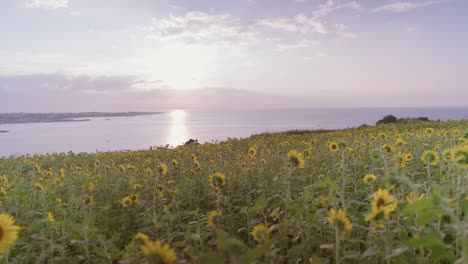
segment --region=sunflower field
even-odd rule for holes
[[[220,142],[187,145],[174,148],[156,147],[141,151],[101,152],[89,154],[64,153],[0,159],[0,263],[302,263],[468,263],[468,121],[414,122],[335,131],[297,132],[255,135],[245,139],[230,139]]]

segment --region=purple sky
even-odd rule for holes
[[[468,106],[468,15],[468,0],[334,0],[86,0],[3,0],[0,12],[0,112],[97,111],[157,110],[175,108],[318,107],[389,107]]]

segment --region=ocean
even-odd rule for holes
[[[0,131],[5,129],[8,133],[0,133],[0,156],[16,156],[24,154],[41,154],[72,151],[76,153],[81,152],[88,152],[122,150],[136,150],[147,149],[153,146],[177,146],[192,138],[202,142],[222,141],[231,138],[240,138],[264,132],[275,132],[298,129],[335,129],[353,127],[357,127],[363,124],[372,125],[384,116],[390,114],[400,117],[428,117],[433,120],[453,120],[468,119],[468,107],[466,108],[378,108],[332,109],[298,109],[244,110],[173,110],[160,114],[145,116],[128,117],[94,118],[85,122],[71,122],[8,124],[0,125]]]

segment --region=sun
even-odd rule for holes
[[[177,90],[187,90],[210,86],[209,78],[215,71],[214,66],[215,54],[205,47],[201,46],[182,44],[174,44],[172,45],[165,46],[148,56],[146,62],[149,75],[154,75],[154,78],[160,79],[172,89]]]

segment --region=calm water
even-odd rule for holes
[[[7,130],[9,133],[0,133],[0,156],[16,155],[29,153],[33,154],[71,151],[76,152],[89,152],[115,150],[134,150],[169,144],[174,146],[182,143],[191,138],[197,139],[201,142],[227,139],[229,137],[247,137],[254,133],[283,131],[293,129],[317,129],[322,128],[331,129],[338,128],[355,127],[365,123],[373,124],[385,115],[392,114],[398,117],[413,117],[426,116],[432,119],[451,120],[468,119],[468,108],[440,108],[436,109],[317,109],[285,110],[243,110],[221,111],[200,111],[174,110],[160,115],[129,117],[95,118],[88,122],[42,123],[0,125],[0,130]]]

